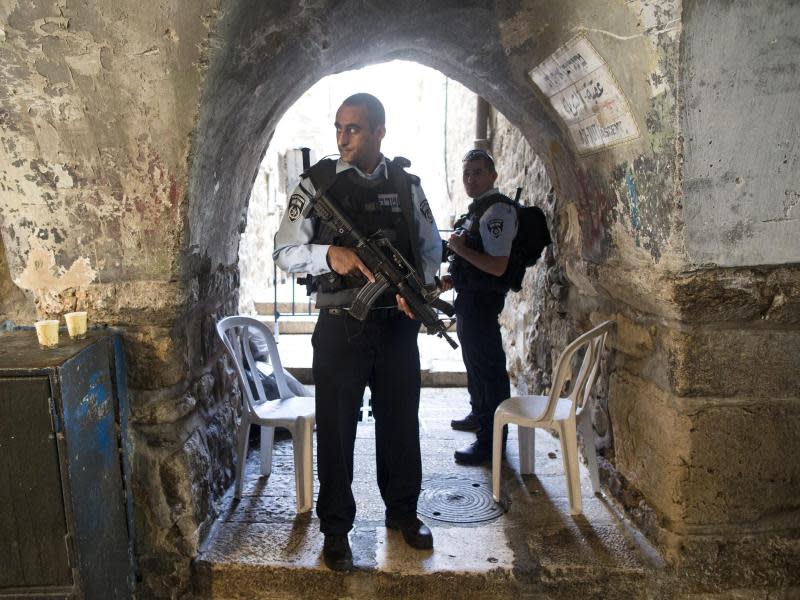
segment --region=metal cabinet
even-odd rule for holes
[[[105,600],[130,598],[133,568],[131,525],[130,481],[125,440],[127,401],[124,384],[124,361],[119,337],[109,333],[90,333],[86,340],[72,341],[63,333],[59,348],[40,351],[34,331],[25,330],[0,334],[0,597],[80,598]]]

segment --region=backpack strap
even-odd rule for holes
[[[513,206],[519,210],[519,204],[499,192],[472,201],[467,209],[467,214],[474,216],[473,225],[477,231],[477,225],[483,215],[490,207],[499,202],[502,202]]]
[[[419,184],[420,180],[417,176],[404,172],[404,166],[410,166],[409,161],[402,157],[397,157],[391,161],[387,161],[387,170],[390,181],[397,192],[402,214],[408,230],[413,263],[418,272],[422,273],[422,262],[419,244],[414,226],[415,221],[413,213],[414,208],[412,198],[411,188],[412,184]]]

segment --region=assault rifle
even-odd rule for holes
[[[444,339],[455,349],[459,345],[447,334],[447,325],[437,316],[435,308],[452,317],[456,311],[452,305],[439,298],[439,290],[426,288],[422,278],[408,261],[379,230],[370,237],[362,235],[331,198],[325,194],[323,190],[319,190],[312,198],[302,214],[306,217],[312,209],[322,221],[333,227],[339,235],[348,235],[355,244],[354,249],[361,260],[376,278],[374,283],[369,282],[359,290],[349,310],[349,314],[359,320],[365,320],[372,305],[387,289],[393,289],[405,299],[411,311],[426,327],[428,334],[435,334]]]

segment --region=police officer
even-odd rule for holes
[[[317,190],[324,189],[365,236],[380,230],[432,285],[441,259],[441,239],[418,179],[381,155],[380,148],[385,132],[385,111],[378,98],[361,92],[347,98],[337,111],[335,123],[339,160],[322,159],[306,172],[291,197],[275,239],[274,259],[281,268],[290,272],[306,272],[312,275],[320,314],[312,337],[316,408],[319,492],[316,510],[324,537],[323,560],[333,570],[351,570],[352,556],[347,535],[352,528],[356,512],[352,488],[355,439],[359,412],[366,384],[370,386],[375,427],[377,481],[385,507],[385,527],[400,530],[407,544],[420,550],[433,547],[432,531],[416,517],[417,503],[421,487],[421,462],[418,420],[420,388],[420,367],[417,340],[420,325],[397,308],[408,310],[401,297],[387,293],[375,302],[365,321],[358,321],[347,313],[356,291],[374,277],[355,252],[352,240],[337,233],[309,213],[306,206]]]
[[[456,227],[448,242],[448,246],[453,253],[449,274],[443,278],[443,289],[455,287],[457,294],[455,301],[457,332],[467,373],[471,407],[471,412],[464,419],[451,422],[454,429],[477,430],[477,441],[455,452],[455,461],[466,464],[478,464],[491,459],[493,418],[497,406],[511,395],[498,317],[503,307],[509,286],[502,278],[508,265],[511,246],[517,231],[517,213],[512,201],[493,187],[497,177],[493,158],[484,150],[470,150],[463,159],[463,181],[467,195],[473,199],[467,214]]]

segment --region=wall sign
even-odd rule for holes
[[[604,60],[584,36],[579,35],[562,46],[529,73],[532,80],[550,101],[553,107],[567,126],[578,153],[586,155],[639,137],[639,131],[628,102]]]

